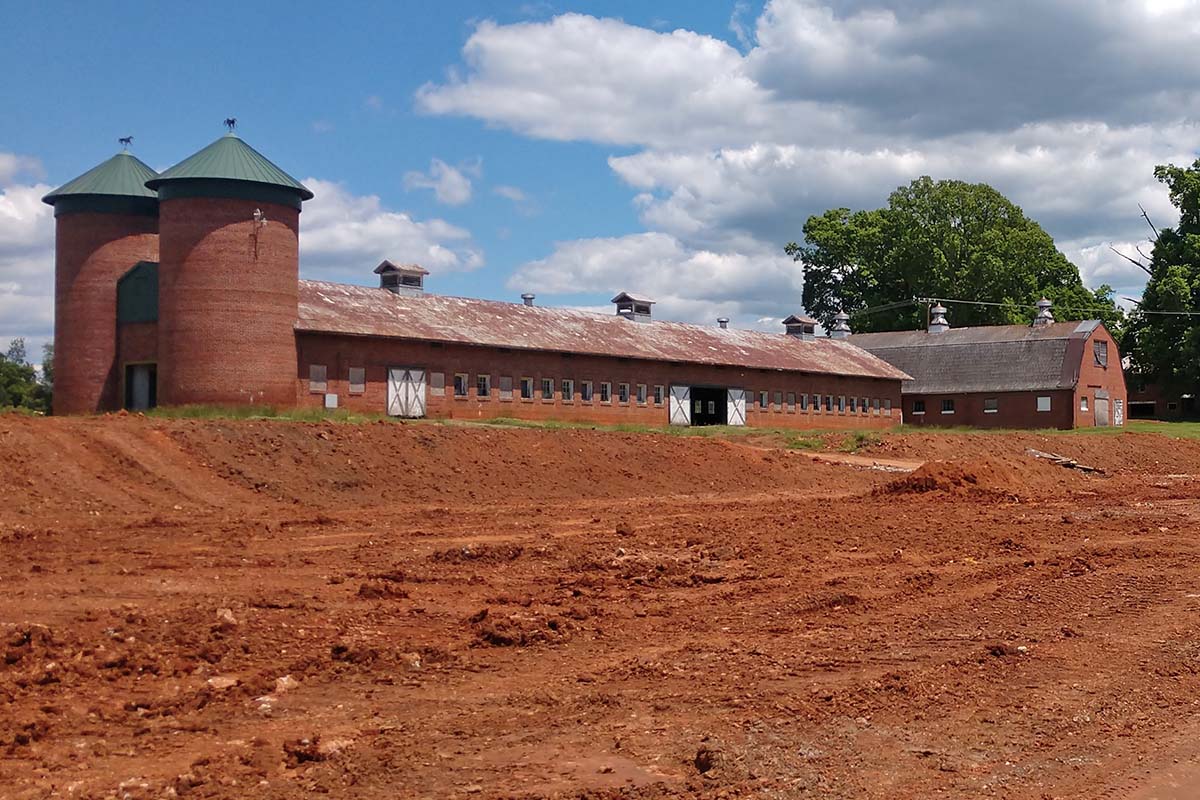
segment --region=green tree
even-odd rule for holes
[[[1101,318],[1119,336],[1124,316],[1112,299],[1112,288],[1106,285],[1092,292],[1083,285],[1077,268],[1056,248],[1050,235],[991,186],[923,177],[892,192],[886,208],[853,212],[842,207],[808,218],[803,228],[805,244],[789,243],[784,250],[804,267],[803,305],[828,328],[839,308],[852,314],[852,326],[858,332],[922,328],[926,322],[926,309],[910,301],[917,297],[974,300],[1005,304],[1000,306],[951,305],[950,322],[955,326],[1029,323],[1033,317],[1032,305],[1043,296],[1053,301],[1058,319]]]
[[[39,382],[36,371],[26,360],[25,344],[23,339],[13,339],[6,353],[0,357],[0,410],[7,408],[22,408],[45,413],[50,410],[50,394],[45,385]]]
[[[1155,177],[1167,187],[1171,201],[1179,209],[1180,217],[1177,227],[1158,230],[1150,256],[1149,279],[1140,304],[1130,315],[1128,338],[1125,344],[1140,377],[1161,383],[1171,391],[1190,391],[1200,384],[1200,316],[1190,316],[1200,312],[1200,159],[1189,167],[1159,166],[1155,168]]]

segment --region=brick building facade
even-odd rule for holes
[[[759,425],[775,427],[847,428],[886,427],[899,421],[901,371],[851,344],[813,336],[814,321],[793,315],[779,333],[768,333],[652,320],[653,301],[627,292],[616,296],[614,315],[533,306],[531,294],[521,304],[427,295],[424,269],[381,263],[377,288],[298,280],[301,203],[313,194],[231,132],[160,175],[125,152],[45,196],[57,219],[55,413],[82,413],[165,404],[260,404],[335,407],[412,417],[556,419],[606,423]]]

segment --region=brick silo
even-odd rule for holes
[[[140,261],[158,261],[158,203],[156,193],[144,185],[157,174],[129,152],[122,152],[42,198],[53,207],[56,220],[55,291],[55,374],[53,413],[70,414],[115,410],[121,407],[120,380],[117,362],[117,280]]]
[[[158,403],[175,405],[206,403],[292,405],[296,398],[296,356],[294,326],[298,315],[298,226],[302,200],[312,199],[312,193],[231,132],[147,183],[158,192],[160,222]]]

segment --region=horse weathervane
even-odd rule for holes
[[[235,129],[237,122],[236,118],[226,118],[223,123],[226,128],[231,132]]]
[[[133,140],[133,136],[128,136],[124,137],[120,137],[118,140],[121,145],[126,149],[130,146]]]

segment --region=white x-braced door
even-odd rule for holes
[[[691,419],[690,386],[670,386],[669,421],[671,425],[690,426]]]
[[[420,418],[425,416],[426,406],[425,370],[392,368],[388,373],[388,415],[410,418]]]
[[[744,426],[746,423],[746,393],[744,389],[736,388],[731,388],[727,390],[727,424],[731,426]]]

